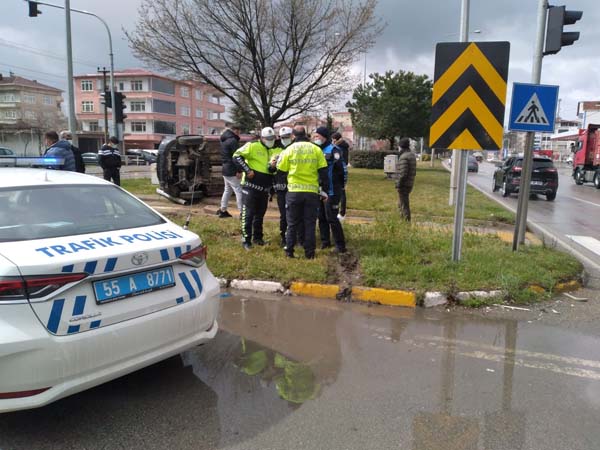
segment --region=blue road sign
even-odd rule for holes
[[[509,128],[510,130],[521,131],[544,132],[553,132],[557,107],[559,86],[544,85],[517,83],[513,83],[513,88]]]

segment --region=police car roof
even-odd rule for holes
[[[0,168],[0,188],[9,187],[20,187],[27,186],[76,184],[100,185],[113,184],[109,182],[94,176],[79,173],[70,171],[64,171],[36,168],[21,168],[8,167],[4,168]]]

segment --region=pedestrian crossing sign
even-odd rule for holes
[[[510,118],[509,129],[516,131],[547,132],[554,132],[554,127],[558,97],[559,86],[517,83],[513,83],[513,89]]]

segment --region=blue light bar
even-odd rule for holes
[[[0,167],[34,167],[49,168],[64,166],[65,158],[49,157],[4,157],[0,157]]]

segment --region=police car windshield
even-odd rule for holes
[[[160,224],[166,221],[142,203],[114,186],[98,185],[54,185],[50,186],[9,188],[0,189],[0,242],[50,238],[142,227]]]

